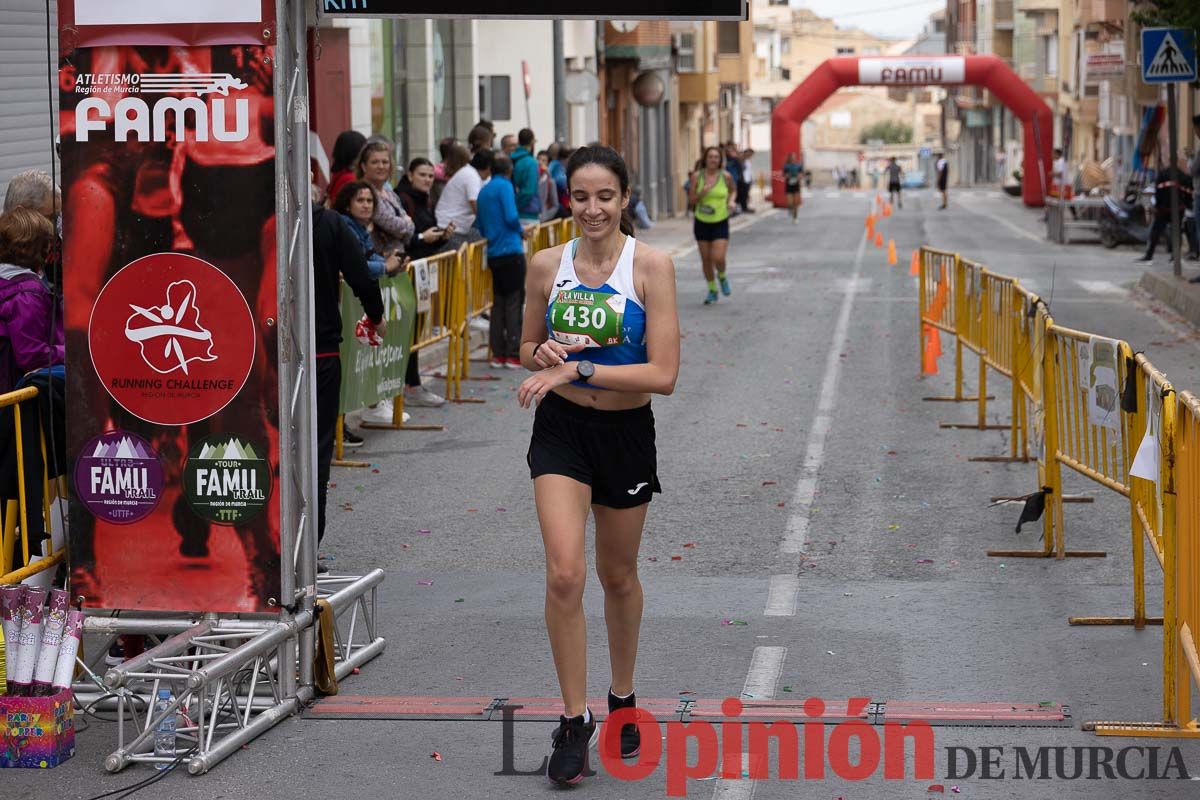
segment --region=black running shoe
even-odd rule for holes
[[[343,448],[356,448],[361,447],[364,443],[364,439],[349,429],[344,427],[343,432]]]
[[[595,718],[589,723],[584,724],[584,714],[571,718],[560,716],[560,724],[553,734],[553,751],[550,757],[547,772],[547,776],[551,782],[564,786],[578,784],[588,771],[590,747],[596,735],[597,729]]]
[[[636,724],[628,723],[621,726],[620,735],[620,754],[623,759],[635,758],[640,753],[640,732]],[[621,708],[636,708],[636,699],[633,693],[623,699],[615,696],[610,689],[608,696],[608,706],[610,714]]]

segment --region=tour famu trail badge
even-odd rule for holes
[[[76,495],[89,512],[102,520],[119,524],[128,524],[144,518],[159,504],[164,484],[164,474],[160,460],[148,442],[135,434],[120,430],[107,432],[90,440],[83,449],[76,463],[74,475]]]
[[[217,434],[205,438],[191,450],[184,469],[185,493],[190,506],[197,515],[217,524],[236,525],[247,522],[259,513],[265,505],[270,493],[271,473],[270,466],[263,455],[265,448],[235,435]]]
[[[550,312],[550,326],[555,340],[563,344],[582,344],[586,347],[600,347],[621,344],[626,296],[614,293],[581,289],[562,289],[556,296]]]

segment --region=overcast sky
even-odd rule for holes
[[[939,8],[946,8],[945,0],[931,0],[924,2],[916,0],[819,0],[791,0],[792,6],[809,8],[822,16],[833,18],[841,27],[858,27],[877,35],[898,38],[913,38],[922,30],[930,14]]]

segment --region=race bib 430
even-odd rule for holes
[[[560,291],[552,304],[550,318],[550,327],[555,340],[563,344],[582,344],[586,347],[600,347],[622,343],[623,319],[626,297],[619,294],[574,289]]]

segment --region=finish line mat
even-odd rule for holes
[[[999,727],[1071,727],[1073,723],[1068,706],[1057,703],[952,702],[887,700],[869,702],[860,714],[850,715],[847,700],[827,700],[819,718],[805,713],[803,700],[744,700],[739,718],[749,722],[790,721],[796,723],[818,720],[834,723],[854,718],[874,723],[923,721],[932,726]],[[303,712],[303,718],[318,720],[502,721],[507,716],[516,721],[556,721],[563,710],[561,697],[467,697],[338,695],[321,698]],[[638,705],[661,722],[728,719],[720,707],[724,699],[697,698],[689,694],[674,698],[639,698]],[[608,701],[602,696],[587,699],[597,719],[604,720]]]

